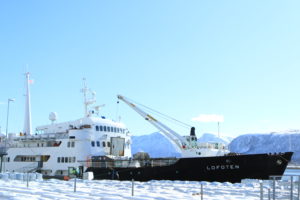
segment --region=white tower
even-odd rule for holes
[[[24,131],[23,129],[24,134],[29,135],[33,134],[32,133],[31,120],[31,112],[30,95],[30,89],[29,85],[30,83],[29,76],[29,72],[27,72],[26,74],[25,72],[26,78],[26,97],[25,110],[24,127]]]

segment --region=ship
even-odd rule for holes
[[[131,134],[122,122],[115,120],[109,119],[99,114],[100,109],[106,105],[96,105],[96,93],[87,87],[86,80],[83,80],[83,87],[81,90],[83,97],[84,112],[83,117],[74,120],[63,122],[58,122],[58,114],[55,112],[50,112],[49,117],[49,124],[36,127],[34,132],[31,127],[30,78],[30,74],[26,73],[25,79],[26,83],[24,129],[19,133],[12,133],[8,132],[0,135],[0,172],[38,172],[42,174],[44,178],[52,178],[65,179],[74,175],[74,171],[81,176],[87,169],[78,161],[85,160],[89,160],[93,156],[106,155],[114,159],[129,159],[131,156]]]
[[[142,152],[132,155],[131,150],[132,141],[130,132],[120,120],[113,120],[100,115],[100,109],[105,105],[96,105],[96,93],[87,87],[85,78],[81,92],[83,93],[84,116],[78,119],[64,122],[57,122],[57,113],[52,111],[49,115],[50,124],[36,127],[33,133],[31,126],[30,82],[29,73],[26,73],[26,98],[25,109],[24,130],[19,133],[8,133],[0,135],[0,172],[40,172],[44,178],[52,178],[67,179],[74,176],[83,177],[84,173],[93,173],[94,179],[135,180],[139,181],[160,180],[179,180],[202,181],[237,182],[247,178],[266,179],[274,175],[279,176],[283,174],[288,163],[291,159],[293,152],[288,152],[273,154],[262,154],[242,155],[231,153],[227,150],[225,145],[217,142],[209,143],[198,143],[194,127],[190,127],[190,135],[182,136],[143,110],[137,105],[124,96],[118,95],[118,99],[126,103],[146,120],[157,128],[174,146],[181,153],[181,157],[163,158],[150,158],[148,154]]]
[[[126,160],[116,160],[110,159],[105,156],[94,156],[87,164],[87,171],[93,172],[95,179],[106,179],[129,180],[145,181],[156,180],[169,180],[221,182],[227,182],[236,183],[240,182],[244,179],[269,179],[273,176],[282,176],[294,152],[275,153],[253,154],[245,155],[229,152],[225,145],[217,142],[205,143],[198,143],[194,126],[190,130],[190,135],[186,136],[182,136],[142,109],[133,101],[119,94],[118,99],[123,101],[146,120],[158,129],[174,146],[181,154],[181,158],[150,158],[147,153],[138,153],[132,159]]]

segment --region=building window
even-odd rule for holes
[[[95,141],[91,141],[91,146],[94,147],[95,145]]]
[[[70,142],[68,142],[67,145],[67,147],[70,147]]]
[[[107,146],[110,147],[111,145],[111,143],[109,142],[107,142]]]
[[[73,142],[75,141],[71,142],[71,147],[75,147],[75,142]]]
[[[57,160],[58,163],[60,163],[60,157],[58,157]]]
[[[97,143],[97,147],[101,146],[100,145],[100,142],[99,141],[95,142]]]
[[[107,146],[105,145],[105,141],[103,141],[102,144],[103,147]]]
[[[99,126],[96,126],[96,131],[99,131]]]
[[[110,132],[110,127],[107,127],[107,131]]]
[[[117,132],[116,127],[114,127],[114,132]]]
[[[104,130],[106,133],[106,126],[104,126]]]
[[[64,163],[64,157],[62,157],[61,160],[62,163]]]
[[[68,157],[65,157],[65,163],[68,163]]]
[[[100,131],[103,131],[103,126],[100,126]]]

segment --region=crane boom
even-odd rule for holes
[[[177,133],[167,126],[163,124],[159,121],[149,114],[140,109],[140,108],[131,102],[125,97],[120,95],[117,96],[117,97],[128,105],[139,114],[146,120],[161,131],[164,136],[167,137],[180,152],[184,151],[187,148],[189,148],[189,142],[183,137]]]

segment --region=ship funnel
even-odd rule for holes
[[[196,136],[195,129],[195,127],[191,127],[190,136]]]

